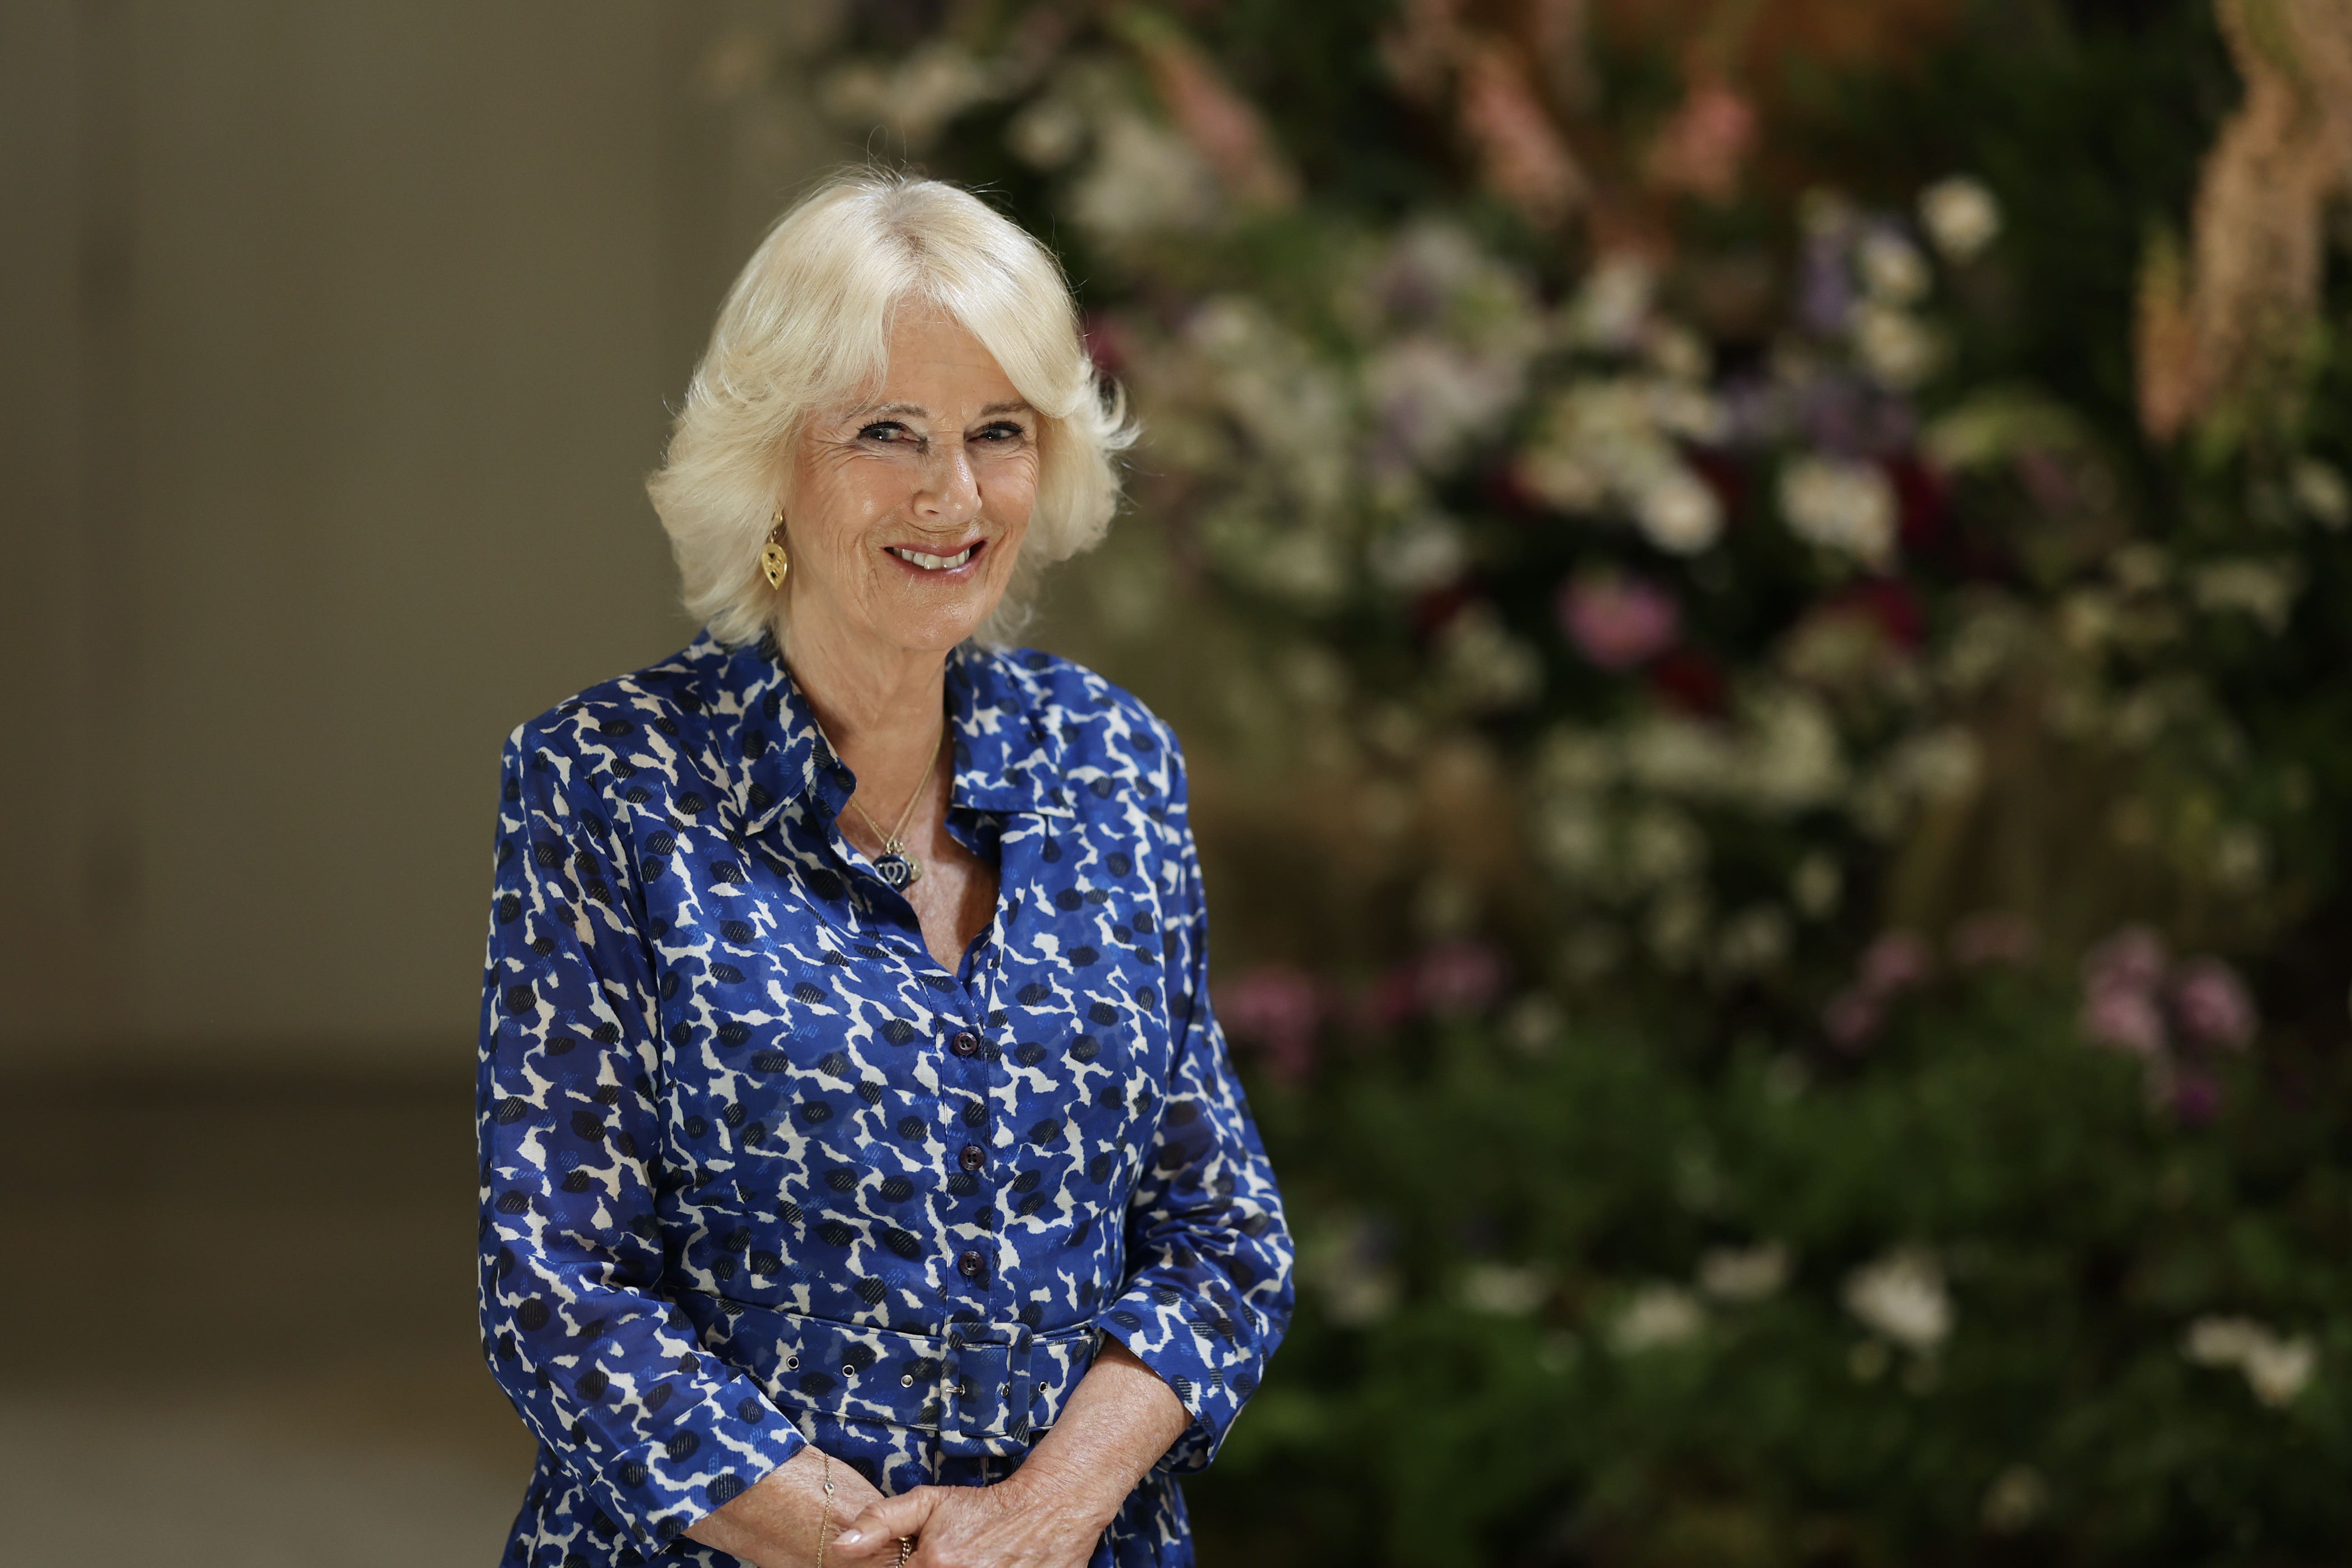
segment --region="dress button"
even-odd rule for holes
[[[954,1054],[962,1058],[970,1058],[977,1054],[980,1048],[980,1039],[971,1030],[959,1031],[951,1039],[950,1047]]]
[[[977,1279],[984,1270],[984,1262],[979,1251],[967,1249],[959,1256],[957,1262],[959,1272],[968,1279]]]
[[[978,1172],[986,1163],[987,1156],[984,1150],[977,1144],[968,1143],[961,1150],[960,1163],[962,1169],[968,1172]]]

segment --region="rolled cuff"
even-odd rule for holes
[[[1198,1295],[1187,1295],[1170,1287],[1140,1282],[1096,1317],[1094,1326],[1126,1347],[1173,1391],[1192,1420],[1155,1468],[1172,1474],[1202,1470],[1212,1462],[1244,1403],[1257,1388],[1268,1347],[1265,1323],[1248,1308],[1222,1307]]]

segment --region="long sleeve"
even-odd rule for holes
[[[665,1257],[657,1213],[663,1141],[658,983],[630,858],[580,754],[553,717],[517,731],[505,750],[494,905],[488,945],[478,1088],[481,1225],[480,1321],[490,1370],[533,1433],[588,1492],[614,1531],[615,1562],[639,1561],[796,1453],[804,1440],[752,1379],[704,1350],[685,1316],[659,1293]]]
[[[1097,1314],[1095,1324],[1129,1349],[1171,1387],[1194,1419],[1160,1464],[1177,1472],[1208,1466],[1286,1329],[1293,1301],[1292,1249],[1275,1179],[1211,1005],[1207,982],[1206,912],[1200,868],[1187,817],[1186,777],[1172,735],[1162,729],[1173,781],[1166,825],[1178,842],[1168,870],[1174,884],[1165,933],[1172,1019],[1173,1054],[1160,1121],[1126,1216],[1127,1279],[1121,1295]]]

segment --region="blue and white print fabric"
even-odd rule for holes
[[[951,974],[933,961],[910,907],[843,837],[835,818],[856,788],[771,645],[730,648],[705,635],[671,660],[590,689],[518,730],[506,746],[479,1063],[481,1319],[489,1367],[542,1446],[505,1562],[560,1568],[650,1562],[732,1564],[678,1533],[814,1439],[887,1490],[1002,1479],[1058,1413],[1104,1334],[1121,1342],[1174,1389],[1193,1421],[1104,1537],[1097,1564],[1190,1562],[1177,1471],[1205,1466],[1258,1380],[1289,1316],[1291,1250],[1276,1185],[1209,1005],[1202,894],[1174,736],[1136,700],[1081,668],[1043,654],[958,649],[946,677],[954,771],[949,830],[1001,871],[997,916]]]

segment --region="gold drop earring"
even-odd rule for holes
[[[779,507],[772,521],[772,531],[761,553],[761,570],[771,589],[781,589],[790,568],[790,555],[782,537],[783,510]]]

